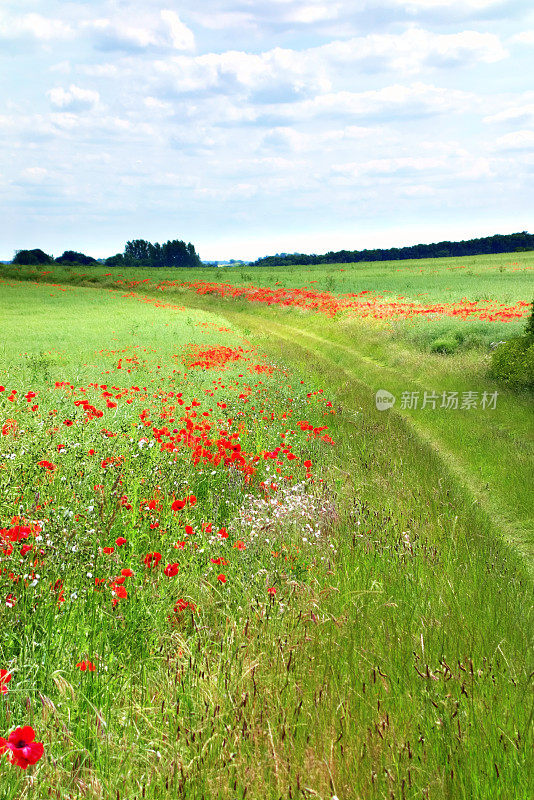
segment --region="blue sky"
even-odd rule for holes
[[[253,258],[268,253],[400,245],[532,229],[532,194],[534,155],[534,10],[529,0],[180,0],[2,0],[0,15],[0,258],[10,259],[16,249],[38,247],[57,255],[70,248],[99,257],[119,252],[129,238],[192,240],[202,258]]]

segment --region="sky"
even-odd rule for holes
[[[528,0],[127,0],[0,0],[0,259],[12,259],[15,250],[38,247],[58,257],[67,248],[101,258],[121,251],[129,238],[191,240],[203,259],[256,258],[266,254],[383,247],[533,230],[534,114],[534,5]]]

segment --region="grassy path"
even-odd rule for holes
[[[464,444],[468,431],[461,431],[471,420],[455,418],[456,429],[446,431],[449,435],[446,439],[433,429],[434,416],[402,413],[402,419],[422,440],[436,452],[461,485],[468,489],[473,501],[487,516],[488,525],[522,553],[530,574],[534,576],[534,549],[533,522],[528,501],[518,507],[510,496],[510,485],[498,494],[491,491],[489,483],[473,469],[473,464],[468,457],[473,454]],[[231,318],[268,339],[274,338],[284,342],[284,357],[288,356],[295,342],[308,353],[311,359],[328,362],[330,368],[340,374],[333,387],[338,386],[348,377],[353,387],[352,400],[356,407],[365,402],[367,412],[373,414],[374,392],[383,385],[395,392],[406,385],[406,378],[393,366],[378,361],[333,337],[328,338],[312,331],[261,316],[241,312]],[[493,416],[485,419],[486,428],[474,436],[493,442],[508,438],[504,416]],[[516,448],[519,442],[512,440],[513,451],[506,454],[522,460],[527,477],[530,469],[532,477],[532,463],[528,457],[522,458]],[[532,417],[525,403],[525,415],[522,420],[524,437],[528,438]],[[510,476],[510,484],[516,483],[516,488],[528,490],[529,480],[525,483],[517,473]],[[428,386],[422,374],[410,382],[422,390]],[[336,357],[336,351],[343,353],[343,361]],[[385,413],[399,416],[394,409]],[[505,467],[499,459],[498,470]],[[532,440],[532,427],[529,435]]]

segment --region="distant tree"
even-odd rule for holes
[[[464,241],[457,242],[445,241],[429,244],[419,244],[411,246],[398,248],[351,251],[344,250],[330,251],[324,255],[308,254],[280,254],[260,258],[253,264],[259,266],[299,265],[312,264],[339,263],[353,263],[366,261],[402,260],[406,259],[448,257],[459,257],[484,254],[494,254],[534,249],[534,235],[525,231],[517,233],[504,235],[497,235]]]
[[[109,267],[123,267],[125,263],[124,260],[124,255],[120,253],[105,259],[104,264]]]
[[[53,263],[53,258],[40,249],[34,249],[30,250],[17,250],[12,262],[13,264],[22,265],[44,265]]]
[[[178,240],[170,240],[163,244],[154,243],[141,239],[137,239],[126,242],[122,263],[127,266],[146,267],[189,267],[200,266],[201,262],[193,244]],[[110,266],[119,264],[117,255],[105,262]]]
[[[124,252],[124,260],[127,265],[136,266],[150,266],[150,244],[148,241],[141,239],[136,239],[127,242]]]
[[[85,266],[98,263],[95,259],[82,253],[74,251],[65,251],[60,257],[56,258],[56,262],[60,264],[79,264]]]

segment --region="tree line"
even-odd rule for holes
[[[202,263],[192,243],[186,243],[182,240],[170,240],[162,244],[150,242],[142,239],[135,239],[126,243],[123,253],[119,253],[103,260],[104,265],[111,267],[200,267]],[[67,266],[88,266],[103,263],[82,253],[70,250],[64,251],[61,257],[55,258],[38,248],[30,250],[18,250],[11,263],[21,265],[51,265],[55,263]]]
[[[476,255],[494,254],[534,249],[534,235],[524,231],[523,232],[504,235],[497,235],[461,241],[446,241],[430,244],[421,244],[397,248],[331,251],[323,255],[295,253],[291,254],[284,253],[260,258],[251,265],[260,266],[309,265],[335,263],[347,263],[447,257],[462,257]]]

